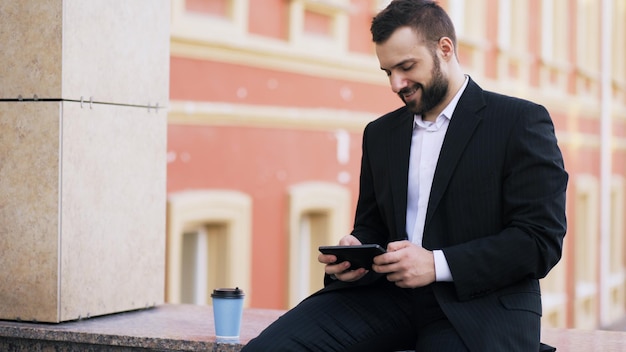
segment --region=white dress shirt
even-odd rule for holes
[[[411,144],[408,179],[406,226],[407,233],[411,242],[421,246],[422,242],[426,214],[435,170],[445,135],[453,113],[460,98],[468,83],[468,77],[466,77],[465,82],[454,97],[437,118],[435,122],[423,121],[421,115],[415,115]],[[435,262],[436,281],[453,281],[449,266],[442,250],[433,250]]]

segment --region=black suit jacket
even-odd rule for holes
[[[565,195],[568,176],[565,170],[550,116],[544,107],[527,101],[484,91],[471,78],[452,116],[436,166],[424,228],[423,247],[431,250],[442,249],[450,267],[454,283],[433,283],[433,290],[443,310],[472,351],[530,351],[539,349],[541,301],[538,279],[544,277],[561,258],[562,242],[566,231]],[[364,132],[359,196],[353,233],[363,243],[377,243],[385,247],[389,241],[408,239],[405,230],[409,157],[413,120],[413,114],[403,107],[369,123]],[[327,290],[350,286],[341,282],[332,282],[326,278]],[[357,284],[369,284],[377,278],[371,275]]]

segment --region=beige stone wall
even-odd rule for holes
[[[0,63],[0,174],[0,319],[57,322],[141,308],[162,303],[164,299],[166,175],[166,111],[169,75],[169,19],[170,5],[168,0],[36,0],[22,1],[0,0]]]

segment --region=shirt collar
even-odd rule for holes
[[[443,115],[449,119],[451,119],[454,111],[459,101],[462,94],[467,86],[469,80],[468,76],[465,76],[465,78],[464,82],[462,86],[457,92],[456,94],[450,102],[444,109],[441,113],[441,115]]]

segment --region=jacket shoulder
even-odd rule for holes
[[[403,106],[395,110],[387,113],[371,121],[366,125],[366,129],[371,129],[386,128],[387,126],[394,125],[398,124],[404,121],[405,119],[412,118],[412,113],[405,107],[407,106]]]
[[[493,105],[498,106],[507,106],[510,108],[517,109],[525,107],[532,108],[536,108],[542,106],[538,104],[529,100],[524,99],[490,91],[483,91],[483,95],[485,102],[487,106]]]

